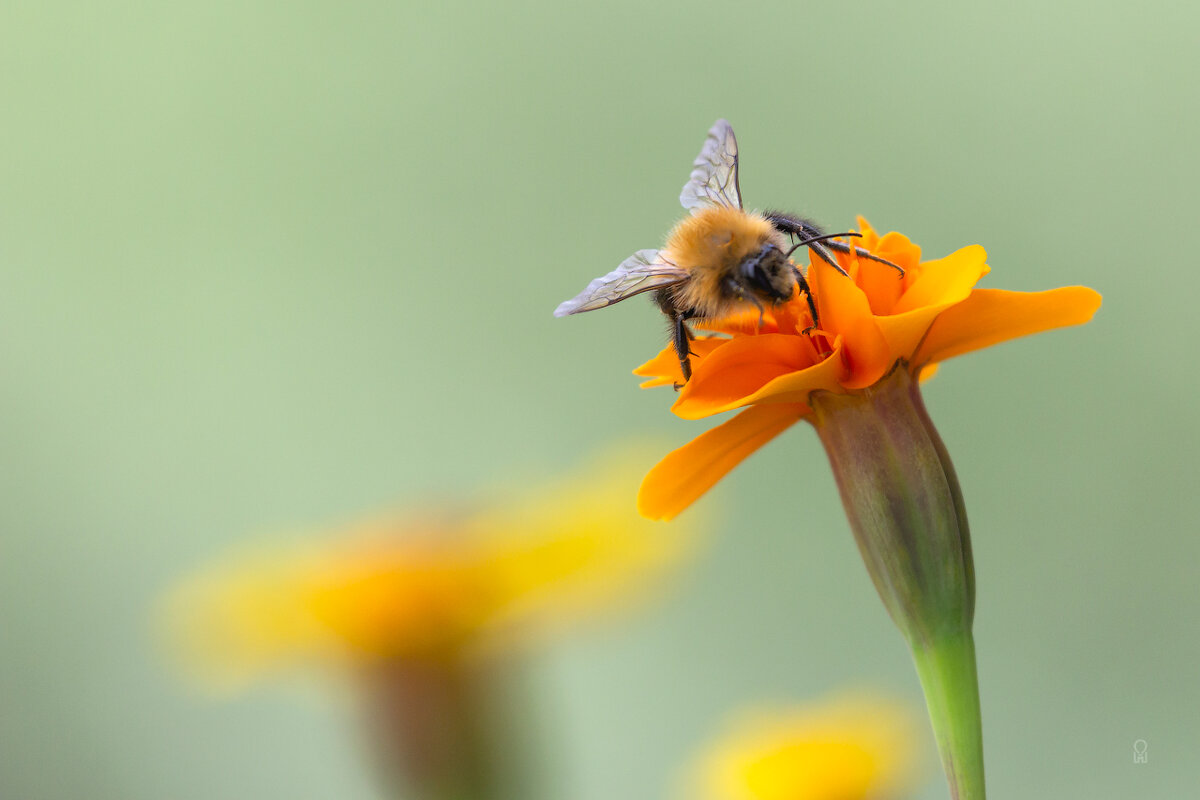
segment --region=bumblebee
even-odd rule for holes
[[[558,317],[602,308],[638,294],[653,291],[655,302],[670,321],[672,339],[685,381],[691,377],[689,321],[711,320],[756,307],[762,319],[763,309],[789,300],[797,290],[804,293],[815,327],[819,320],[804,272],[789,257],[799,247],[807,247],[843,275],[847,275],[830,251],[848,253],[853,249],[859,256],[884,263],[904,274],[899,266],[835,238],[858,235],[853,233],[824,234],[812,221],[780,211],[744,211],[740,194],[738,150],[732,126],[723,118],[712,125],[679,201],[692,215],[675,226],[662,250],[641,249],[608,274],[594,280],[576,297],[559,305],[554,314]]]

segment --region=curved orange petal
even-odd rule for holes
[[[966,300],[945,310],[934,322],[914,361],[918,364],[936,362],[1018,337],[1056,328],[1081,324],[1090,320],[1101,303],[1101,295],[1088,287],[1072,286],[1040,292],[1020,292],[990,289],[975,289]]]
[[[873,315],[866,295],[854,282],[814,255],[810,264],[808,277],[818,301],[821,328],[842,337],[841,357],[845,370],[840,382],[847,388],[854,389],[863,388],[874,383],[885,374],[896,360]]]
[[[858,258],[858,273],[856,282],[866,295],[873,313],[878,316],[893,313],[894,308],[904,289],[904,276],[900,275],[894,267],[864,258]]]
[[[917,272],[921,264],[921,247],[912,242],[908,237],[903,234],[894,231],[886,234],[879,238],[878,242],[872,250],[873,254],[883,257],[908,271]]]
[[[770,381],[753,394],[740,399],[736,406],[730,408],[756,403],[807,403],[809,395],[814,391],[823,390],[834,392],[839,391],[844,370],[839,343],[831,354],[814,365],[802,370],[782,375]]]
[[[855,280],[867,296],[873,313],[877,315],[890,314],[911,278],[907,277],[919,271],[921,249],[902,234],[892,232],[881,238],[861,214],[856,220],[862,235],[856,242],[857,246],[899,265],[905,270],[905,275],[901,275],[891,266],[867,259],[856,258],[858,269]]]
[[[683,419],[698,419],[743,405],[761,388],[779,376],[802,371],[811,364],[811,351],[803,337],[778,333],[733,338],[695,367],[691,380],[683,388],[671,410]]]
[[[898,358],[910,359],[915,349],[919,346],[939,315],[953,304],[942,304],[918,309],[902,314],[877,317],[876,320],[888,344],[890,351]]]
[[[799,420],[807,410],[805,406],[777,404],[751,407],[664,457],[644,478],[638,494],[638,511],[647,518],[669,520],[687,508],[748,456]]]
[[[948,257],[922,265],[922,272],[897,304],[892,314],[875,318],[892,353],[901,358],[911,358],[938,316],[946,309],[966,299],[971,294],[973,284],[987,271],[983,249],[964,248]],[[911,310],[904,310],[906,306],[911,306]]]
[[[924,307],[958,302],[966,298],[980,278],[987,273],[986,252],[979,244],[963,248],[943,258],[922,264],[920,271],[891,310],[894,315]]]

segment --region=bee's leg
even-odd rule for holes
[[[801,240],[818,238],[824,235],[820,228],[810,221],[789,213],[774,211],[766,211],[763,216],[778,230],[787,234],[800,236]],[[843,275],[848,277],[848,273],[841,267],[833,256],[823,245],[816,242],[810,242],[807,246],[819,257]]]
[[[690,315],[678,311],[671,314],[673,342],[685,382],[691,379],[690,350],[691,333],[686,324],[686,320]]]
[[[749,295],[748,298],[756,307],[759,314],[758,327],[760,331],[764,323],[764,316],[765,310],[761,302],[754,295]]]
[[[759,298],[752,293],[747,291],[743,286],[736,278],[730,276],[725,278],[723,284],[726,292],[731,296],[750,303],[756,307],[759,313],[758,327],[761,329],[764,323],[765,308]]]
[[[905,270],[898,265],[881,257],[875,255],[863,248],[857,246],[853,248],[856,255],[859,257],[874,261],[889,266],[898,271],[900,276],[905,275]],[[825,242],[829,249],[844,253],[849,253],[851,249],[850,245],[845,242],[832,241]]]
[[[804,274],[799,268],[793,266],[793,270],[798,286],[799,290],[803,292],[813,321],[813,328],[818,327],[819,321],[817,309],[811,290]]]
[[[819,237],[824,234],[815,223],[787,212],[767,211],[763,215],[778,230],[787,234],[794,242],[797,236],[800,241],[809,238]],[[855,246],[854,251],[857,256],[890,266],[903,276],[905,271],[894,263],[873,254],[863,248]],[[830,240],[824,245],[830,250],[842,253],[851,253],[851,246],[847,243]],[[845,274],[841,267],[833,261],[827,252],[822,252],[820,248],[813,246],[814,251],[820,257]]]
[[[795,215],[784,212],[768,211],[764,215],[776,229],[788,235],[791,241],[820,237],[824,235],[818,226],[811,222]],[[894,263],[873,254],[863,248],[855,246],[853,250],[857,256],[890,266],[903,276],[905,272],[903,268]],[[844,275],[845,272],[820,245],[812,244],[811,248],[820,257]],[[851,245],[829,239],[824,245],[830,250],[842,253],[851,253]]]
[[[811,238],[823,235],[821,229],[813,222],[793,214],[786,212],[768,210],[762,214],[776,229],[792,237]]]
[[[848,273],[840,265],[824,245],[814,242],[810,242],[807,246],[823,260],[844,276],[849,277]]]

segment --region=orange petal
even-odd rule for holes
[[[922,265],[922,272],[897,304],[893,314],[877,317],[876,320],[893,354],[901,358],[911,358],[938,316],[946,309],[964,300],[970,295],[973,284],[988,270],[984,260],[986,256],[982,248],[963,248],[943,259]],[[912,306],[911,310],[905,310],[905,306]]]
[[[840,274],[825,262],[813,255],[808,275],[818,302],[821,328],[841,336],[843,345],[841,352],[844,368],[841,383],[849,389],[863,388],[874,383],[888,371],[896,359],[873,316],[866,295],[853,281]]]
[[[869,222],[861,215],[857,215],[856,220],[858,231],[862,234],[858,245],[873,253],[879,242],[879,236]]]
[[[856,218],[863,236],[857,240],[857,246],[899,265],[906,271],[906,275],[900,275],[893,267],[867,259],[858,259],[859,270],[855,280],[866,294],[873,312],[877,315],[890,314],[909,280],[906,276],[919,270],[921,249],[904,235],[893,231],[882,238],[876,233],[867,220],[860,215]]]
[[[722,318],[709,320],[697,320],[693,322],[695,328],[711,332],[735,335],[754,335],[766,333],[775,333],[779,331],[779,327],[775,319],[773,308],[768,308],[763,312],[761,325],[758,310],[738,312]]]
[[[656,386],[682,384],[684,380],[678,358],[673,345],[669,345],[653,358],[633,370],[634,375],[652,378],[640,384],[640,388],[651,388]],[[692,356],[691,360],[694,368],[704,358],[730,340],[720,337],[702,337],[693,340],[691,344]]]
[[[1091,319],[1101,302],[1100,294],[1087,287],[1074,286],[1033,293],[988,289],[975,289],[966,300],[945,310],[932,325],[914,363],[940,362],[945,359],[1015,338],[1056,328],[1081,324]]]
[[[903,291],[904,285],[904,276],[900,275],[894,267],[864,258],[858,258],[859,270],[856,281],[867,297],[872,311],[875,315],[891,314]]]
[[[807,410],[804,406],[779,404],[753,407],[701,435],[663,458],[644,478],[638,496],[638,511],[647,518],[669,520],[683,511],[748,456],[800,419]]]
[[[807,403],[809,395],[814,391],[823,390],[834,392],[841,391],[841,379],[844,373],[844,368],[839,344],[831,355],[812,366],[802,370],[782,375],[770,381],[753,394],[741,399],[737,405],[747,405],[753,403]]]
[[[675,414],[685,419],[697,419],[745,405],[761,388],[779,376],[801,371],[811,365],[811,349],[807,347],[803,337],[777,334],[733,338],[697,365],[690,380],[681,391],[672,409]]]
[[[907,271],[917,271],[920,266],[921,248],[903,234],[893,231],[882,236],[871,252],[896,264]]]
[[[917,309],[904,314],[877,317],[876,320],[888,344],[890,351],[898,358],[911,359],[914,351],[921,343],[940,314],[941,314],[953,304],[943,304]]]
[[[923,307],[958,302],[966,298],[979,279],[987,272],[986,251],[979,244],[963,248],[943,258],[921,264],[920,270],[892,310],[892,314],[899,314]]]

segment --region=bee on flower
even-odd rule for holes
[[[802,246],[845,275],[831,252],[850,253],[888,265],[903,275],[903,269],[865,249],[838,240],[854,233],[825,234],[813,222],[788,212],[744,210],[740,190],[738,145],[731,125],[721,118],[711,128],[679,200],[693,215],[676,225],[662,250],[640,250],[609,273],[592,281],[578,296],[559,305],[554,315],[563,316],[602,308],[651,290],[656,303],[669,320],[673,345],[684,381],[691,375],[689,322],[698,325],[752,309],[757,310],[761,323],[765,309],[785,302],[800,292],[809,308],[813,328],[819,324],[818,311],[803,270],[789,259]]]
[[[789,232],[769,214],[761,217],[779,232],[797,233],[809,252],[809,267],[791,270],[797,291],[785,292],[762,267],[776,264],[774,232],[761,227],[763,245],[751,236],[714,236],[715,227],[687,221],[673,233],[665,251],[639,254],[559,308],[559,314],[595,309],[648,289],[669,293],[663,308],[673,319],[673,343],[634,371],[647,387],[671,385],[680,390],[671,408],[677,416],[692,420],[738,412],[663,458],[643,479],[638,509],[650,519],[673,519],[759,448],[802,420],[813,424],[829,459],[856,543],[882,602],[908,643],[925,693],[944,768],[954,800],[985,800],[981,716],[973,632],[975,572],[963,495],[947,450],[925,408],[919,387],[945,360],[1021,336],[1088,322],[1099,307],[1101,296],[1089,287],[1075,286],[1029,293],[975,287],[990,270],[984,248],[972,244],[941,258],[923,259],[921,248],[898,232],[881,236],[861,217],[855,246],[802,228]],[[726,215],[741,207],[733,133],[718,123],[681,198],[725,207]],[[673,254],[694,227],[726,254],[731,276],[715,283],[731,301],[690,315],[692,281],[712,272],[717,260],[684,264]],[[681,322],[693,317],[708,335],[696,337]]]

